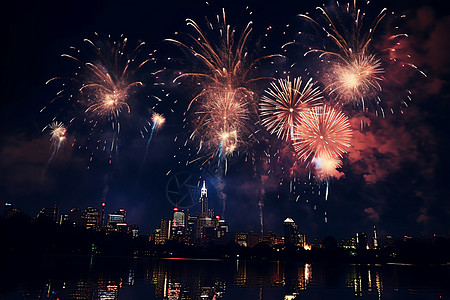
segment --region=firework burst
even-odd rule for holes
[[[197,136],[200,140],[200,149],[206,152],[206,157],[211,158],[218,157],[220,162],[221,159],[231,155],[240,147],[246,144],[246,140],[252,131],[246,126],[251,118],[252,106],[248,100],[251,96],[246,93],[246,90],[226,90],[212,89],[204,99],[205,101],[200,102],[195,114],[194,125],[194,130],[191,137]]]
[[[60,56],[66,58],[74,64],[74,68],[67,77],[57,77],[50,79],[47,83],[62,81],[62,89],[58,92],[56,97],[51,103],[58,99],[68,100],[60,104],[72,105],[71,110],[64,107],[59,111],[69,111],[70,115],[63,117],[70,120],[68,123],[75,135],[75,143],[78,144],[78,149],[84,149],[90,152],[90,162],[96,150],[109,152],[111,163],[111,152],[118,151],[118,139],[121,129],[120,117],[122,113],[130,114],[133,106],[130,102],[131,96],[143,83],[137,80],[137,72],[148,62],[154,60],[151,53],[146,57],[141,55],[145,42],[140,43],[136,48],[129,48],[127,39],[122,34],[118,40],[113,40],[109,35],[107,39],[99,37],[95,32],[95,39],[83,39],[83,47],[70,47],[69,51]]]
[[[309,113],[305,115],[300,126],[295,128],[294,148],[299,158],[304,161],[308,161],[320,158],[322,161],[326,159],[331,163],[343,155],[350,147],[350,141],[352,134],[350,122],[346,116],[341,112],[327,106],[318,106],[310,109]]]
[[[108,40],[104,43],[96,44],[92,41],[88,39],[83,39],[87,44],[92,47],[96,55],[94,60],[86,61],[69,54],[61,55],[74,60],[80,64],[81,72],[81,86],[79,90],[82,97],[82,101],[86,103],[87,107],[85,113],[93,113],[100,118],[105,117],[113,122],[113,125],[119,132],[120,128],[118,121],[119,114],[124,110],[130,114],[130,108],[128,101],[131,92],[133,92],[135,87],[143,85],[142,82],[134,80],[134,73],[150,60],[150,59],[141,62],[136,59],[140,49],[145,43],[141,43],[134,49],[130,55],[126,55],[127,38],[117,41]]]
[[[367,22],[368,15],[357,7],[356,0],[343,6],[336,2],[336,7],[325,8],[317,7],[321,17],[313,18],[308,14],[300,14],[299,16],[306,19],[316,26],[319,30],[331,44],[321,49],[311,49],[305,53],[305,57],[309,53],[319,53],[319,57],[325,65],[322,79],[328,93],[337,104],[344,105],[361,106],[364,112],[369,101],[377,112],[379,107],[384,114],[381,104],[381,93],[393,82],[398,81],[390,76],[391,68],[409,66],[417,70],[417,67],[410,63],[404,62],[394,55],[396,49],[400,44],[400,39],[407,37],[407,34],[395,34],[388,37],[381,36],[381,40],[375,44],[374,36],[380,24],[387,14],[387,9],[383,8],[371,22]],[[407,105],[402,98],[401,105]]]
[[[257,118],[257,105],[254,92],[252,92],[249,85],[253,82],[269,78],[261,76],[254,76],[261,60],[281,56],[273,55],[264,56],[252,61],[247,51],[247,46],[252,30],[252,22],[249,22],[241,32],[237,31],[227,24],[225,10],[222,10],[222,15],[217,17],[217,24],[208,22],[208,27],[211,31],[206,32],[193,20],[187,18],[187,25],[193,28],[193,34],[188,34],[186,40],[168,39],[166,40],[187,51],[193,65],[190,71],[179,75],[174,79],[175,83],[183,78],[195,80],[200,89],[191,100],[187,107],[189,114],[189,121],[195,126],[189,139],[197,138],[199,151],[207,152],[204,156],[207,160],[216,157],[220,159],[235,153],[242,146],[248,144]]]
[[[48,128],[51,130],[50,133],[50,139],[53,150],[51,156],[48,161],[48,163],[50,163],[54,156],[60,148],[62,144],[66,141],[66,136],[67,130],[66,126],[63,123],[56,121],[48,125],[43,129],[43,131]]]
[[[148,150],[149,145],[155,131],[156,131],[161,127],[162,127],[165,122],[165,119],[163,115],[162,114],[154,113],[152,115],[152,123],[150,135],[147,143],[146,150]]]
[[[278,84],[274,82],[271,83],[271,87],[267,89],[261,99],[259,108],[262,125],[266,127],[268,131],[272,134],[276,133],[277,137],[286,140],[293,140],[294,128],[301,124],[302,115],[308,111],[312,107],[320,104],[322,97],[321,93],[318,87],[317,88],[310,78],[302,88],[302,78],[300,76],[292,81],[288,78],[278,80]]]

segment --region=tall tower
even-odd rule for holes
[[[104,227],[105,213],[105,208],[106,204],[104,201],[101,206],[102,206],[101,210],[101,214],[99,227],[102,228]]]
[[[199,200],[201,203],[201,214],[203,217],[207,216],[208,212],[208,202],[207,191],[205,181],[203,181],[203,185],[201,189],[201,195]]]
[[[376,227],[374,224],[373,229],[373,247],[374,249],[378,249],[379,248],[378,237]]]

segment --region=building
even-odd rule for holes
[[[139,236],[139,226],[136,224],[130,224],[132,225],[128,225],[128,233],[131,234],[132,237],[135,238]]]
[[[172,221],[171,220],[167,220],[161,219],[160,228],[158,234],[155,234],[155,243],[158,244],[164,244],[170,239],[171,229],[171,225]]]
[[[105,226],[105,208],[106,204],[104,201],[101,206],[102,206],[101,209],[101,213],[100,218],[99,227],[102,228]]]
[[[185,228],[186,230],[185,221],[185,215],[184,211],[180,210],[179,209],[175,207],[173,211],[172,225],[171,228],[171,238],[180,242],[183,242],[185,238]]]
[[[304,247],[306,244],[306,236],[302,234],[298,231],[298,226],[297,226],[292,218],[286,218],[283,223],[284,233],[285,244],[288,245],[293,245],[299,247]]]
[[[72,208],[69,213],[68,218],[72,225],[77,226],[82,226],[82,216],[83,212],[78,208]]]
[[[199,237],[197,235],[198,230],[197,229],[198,220],[198,216],[193,216],[188,214],[187,216],[186,227],[186,240],[188,244],[193,245],[194,245],[196,241]]]
[[[88,208],[84,210],[82,217],[86,229],[91,229],[96,230],[99,228],[100,212],[95,208],[89,206]]]
[[[247,247],[254,247],[259,241],[259,236],[257,233],[253,232],[250,232],[246,233],[236,233],[234,242],[240,246]]]
[[[40,218],[45,217],[55,222],[57,221],[58,208],[56,204],[52,207],[46,207],[42,208],[38,214],[37,214],[36,218]]]
[[[14,207],[13,207],[12,203],[8,202],[5,202],[3,209],[3,218],[9,218],[20,213],[20,210]]]
[[[355,242],[356,249],[363,250],[368,248],[368,241],[367,236],[366,234],[361,232],[357,232],[356,235],[356,244]]]
[[[378,239],[378,235],[375,224],[373,227],[373,232],[372,243],[373,249],[378,249],[380,248]]]
[[[278,244],[283,244],[284,242],[284,240],[282,236],[277,233],[275,233],[271,231],[269,231],[269,233],[267,235],[259,237],[259,242],[267,243],[268,245],[273,246],[277,245]]]
[[[108,231],[112,231],[125,232],[127,231],[126,214],[126,213],[125,209],[120,209],[115,212],[111,214],[108,214],[107,227]]]
[[[207,191],[205,181],[203,181],[203,185],[201,189],[201,194],[199,200],[199,201],[201,204],[201,216],[204,217],[208,217],[208,213],[209,209],[208,206],[208,202]]]
[[[293,219],[291,218],[286,218],[283,223],[283,227],[285,243],[287,245],[296,245],[298,242],[298,228]]]

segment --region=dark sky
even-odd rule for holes
[[[182,52],[164,42],[164,38],[174,38],[174,32],[189,32],[184,19],[193,18],[203,27],[205,16],[213,18],[224,4],[216,1],[208,5],[200,1],[35,1],[15,2],[1,12],[1,64],[0,201],[9,201],[30,215],[34,215],[44,206],[58,204],[64,213],[74,207],[85,208],[90,205],[98,208],[105,197],[108,213],[124,207],[127,211],[129,223],[138,223],[145,234],[158,227],[160,218],[169,218],[172,205],[166,196],[167,184],[178,174],[179,178],[187,174],[207,182],[211,204],[219,215],[222,210],[217,188],[222,183],[226,202],[225,216],[232,231],[260,231],[258,197],[264,187],[264,228],[281,232],[282,221],[289,215],[309,237],[322,238],[329,234],[339,237],[348,236],[359,230],[369,232],[372,225],[377,225],[382,234],[411,235],[450,234],[449,175],[449,100],[450,44],[447,34],[450,23],[450,16],[439,1],[373,1],[371,16],[385,5],[399,15],[406,14],[399,30],[410,34],[403,47],[411,54],[411,61],[427,74],[427,78],[400,72],[394,76],[401,86],[398,90],[412,90],[412,100],[402,114],[388,114],[386,118],[370,116],[368,125],[362,130],[354,130],[351,150],[344,158],[340,176],[330,180],[328,201],[324,199],[325,185],[309,179],[305,168],[296,170],[296,190],[301,196],[289,192],[289,178],[286,174],[292,165],[286,146],[266,133],[261,143],[250,146],[244,154],[230,161],[228,173],[220,184],[216,175],[195,164],[185,167],[190,145],[184,147],[182,136],[188,135],[190,128],[182,128],[182,115],[194,90],[187,85],[175,86],[170,83],[176,70],[172,69],[161,76],[168,81],[165,91],[153,85],[157,81],[151,73],[165,66],[184,66],[188,71]],[[110,166],[106,152],[95,153],[93,162],[89,162],[89,151],[76,150],[77,146],[87,144],[87,129],[81,124],[69,129],[69,142],[63,145],[51,162],[47,165],[51,150],[48,131],[41,131],[55,116],[72,115],[79,120],[81,112],[64,101],[49,104],[58,91],[57,86],[44,84],[48,79],[73,72],[73,65],[61,57],[73,44],[83,48],[83,38],[94,38],[94,31],[104,38],[109,33],[113,39],[123,33],[132,45],[146,41],[145,55],[157,49],[158,62],[145,68],[137,75],[146,85],[132,96],[137,114],[123,117],[124,128],[118,137],[119,151],[114,154]],[[252,19],[255,23],[249,46],[255,52],[264,46],[273,53],[281,53],[281,45],[295,38],[293,33],[306,29],[296,16],[323,3],[315,1],[311,4],[284,0],[275,2],[253,1],[248,3],[252,16],[240,1],[226,1],[227,22],[240,28]],[[144,140],[138,134],[148,116],[147,109],[157,102],[150,95],[157,95],[164,100],[155,109],[166,116],[166,125],[152,138],[147,159],[143,160],[148,134]],[[266,166],[260,162],[250,163],[251,153],[259,153],[270,144],[270,154],[280,150],[280,162]],[[307,61],[289,51],[286,65],[297,62],[290,72],[304,76]],[[273,26],[275,32],[265,39],[263,35],[267,26]],[[178,65],[167,63],[167,58],[173,56],[179,59]],[[274,169],[270,176],[261,177],[265,168]],[[389,103],[398,91],[387,94]],[[280,63],[268,71],[286,67]],[[386,22],[384,29],[388,34],[390,23]],[[174,142],[175,135],[180,135],[180,141]],[[282,35],[286,24],[291,25]],[[353,116],[352,123],[360,122]],[[70,147],[74,138],[76,147]],[[259,87],[258,94],[262,94],[263,88]],[[377,38],[383,40],[381,33]]]

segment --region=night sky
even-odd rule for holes
[[[282,53],[281,46],[292,39],[303,40],[294,34],[309,28],[296,16],[324,3],[317,1],[253,1],[243,4],[238,1],[212,2],[208,5],[200,1],[30,1],[10,3],[9,8],[2,10],[0,18],[2,35],[1,64],[0,201],[9,202],[29,215],[35,215],[42,207],[58,204],[62,213],[66,213],[73,207],[99,206],[105,198],[108,213],[124,207],[128,212],[128,222],[138,224],[145,235],[159,226],[160,218],[169,218],[173,206],[165,194],[172,176],[192,175],[195,180],[206,180],[211,204],[219,215],[223,209],[217,194],[218,179],[213,166],[200,168],[198,164],[184,165],[195,146],[183,144],[191,129],[182,127],[183,113],[195,89],[187,84],[175,85],[170,82],[180,67],[189,70],[189,63],[181,50],[163,40],[175,37],[175,32],[190,32],[184,19],[191,18],[204,28],[206,16],[211,19],[225,7],[229,24],[241,29],[251,20],[255,23],[249,44],[250,52],[260,54],[283,53],[287,58],[265,68],[271,76],[282,77],[277,70],[289,70],[292,75],[307,76],[304,68],[315,69],[314,60],[307,61],[303,56],[306,43]],[[324,185],[309,179],[306,170],[297,170],[297,191],[301,197],[289,192],[289,177],[285,174],[292,164],[286,145],[267,133],[262,133],[263,141],[250,146],[245,152],[229,161],[229,169],[222,182],[226,203],[225,217],[232,231],[260,231],[258,197],[264,186],[264,230],[281,232],[283,219],[291,216],[307,236],[321,238],[329,234],[339,238],[377,226],[383,236],[450,234],[449,163],[448,153],[450,136],[448,121],[450,113],[448,78],[450,73],[450,40],[448,34],[450,15],[441,1],[374,1],[369,6],[368,15],[376,15],[384,5],[399,15],[406,14],[399,30],[408,33],[409,38],[403,40],[412,62],[429,76],[425,78],[416,72],[399,72],[395,77],[400,83],[399,91],[412,90],[412,100],[402,113],[387,113],[386,118],[371,115],[364,130],[354,130],[351,151],[345,155],[338,178],[331,179],[328,200],[324,200]],[[50,103],[59,89],[56,85],[45,85],[46,81],[55,76],[67,75],[74,69],[73,64],[60,56],[73,45],[83,49],[83,38],[95,38],[94,31],[104,38],[109,33],[114,40],[124,33],[131,45],[147,42],[142,52],[144,56],[156,50],[157,63],[148,65],[135,74],[145,85],[131,96],[132,114],[121,114],[124,127],[119,136],[118,152],[113,154],[111,165],[107,152],[96,152],[91,163],[89,152],[78,149],[78,145],[86,145],[89,128],[79,122],[68,131],[68,140],[47,166],[52,151],[48,131],[41,131],[56,116],[67,121],[69,114],[81,121],[82,112],[62,100]],[[143,139],[138,132],[149,118],[147,109],[157,103],[153,94],[163,99],[154,110],[166,116],[166,123],[153,137],[146,160],[144,156],[148,135]],[[250,164],[251,153],[261,153],[270,144],[272,154],[280,149],[280,162],[265,166],[260,163]],[[384,29],[388,34],[390,25],[387,19],[373,43],[381,43]],[[151,73],[164,67],[169,68],[158,80]],[[255,91],[260,96],[269,83],[258,85]],[[153,83],[166,79],[164,90]],[[268,176],[260,176],[266,167],[273,170]],[[264,37],[268,25],[274,28],[268,37]],[[354,116],[349,116],[357,128],[359,120]],[[388,102],[397,97],[396,92],[391,92]]]

